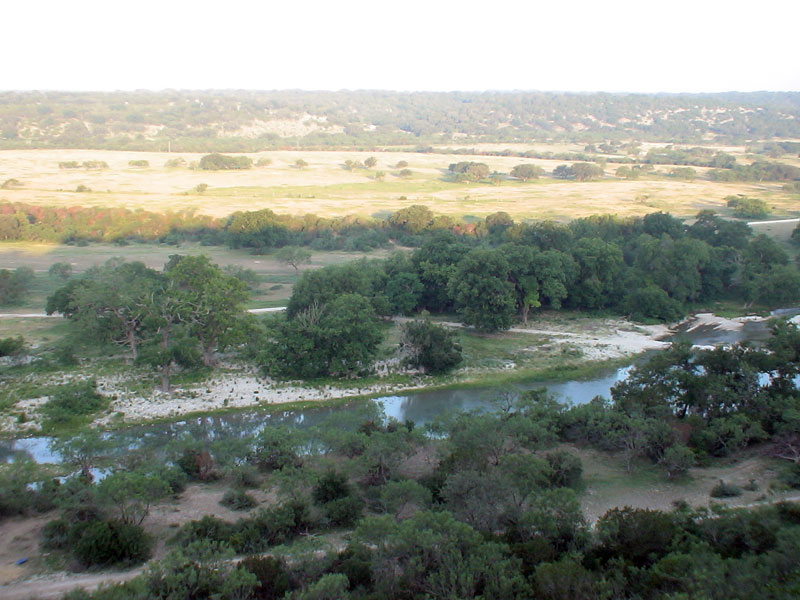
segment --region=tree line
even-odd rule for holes
[[[449,143],[467,136],[478,142],[528,142],[535,140],[594,142],[635,138],[651,141],[683,141],[699,143],[709,134],[726,141],[798,137],[798,93],[749,93],[653,95],[636,94],[525,92],[439,93],[274,91],[270,92],[224,91],[117,92],[100,94],[88,92],[9,92],[0,95],[0,148],[101,148],[122,150],[201,152],[247,152],[288,147],[371,147],[425,143]],[[305,135],[282,137],[275,131],[253,138],[243,132],[255,122],[263,123],[283,119],[304,120],[311,126]]]

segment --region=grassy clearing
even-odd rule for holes
[[[626,506],[664,510],[671,510],[677,502],[685,502],[694,507],[707,507],[713,504],[743,505],[766,501],[776,501],[790,493],[775,485],[782,464],[778,460],[761,456],[757,447],[733,458],[716,460],[704,468],[692,468],[687,475],[676,479],[668,479],[661,467],[643,459],[634,461],[630,472],[626,470],[624,458],[621,454],[568,446],[569,450],[579,455],[584,467],[585,492],[581,501],[584,512],[590,520],[595,520],[611,507]],[[739,497],[723,501],[710,497],[711,490],[721,480],[742,487],[755,479],[758,489],[747,491]]]
[[[47,274],[47,270],[55,262],[66,262],[72,266],[74,274],[79,275],[91,267],[104,264],[108,259],[122,257],[128,261],[141,261],[149,267],[160,270],[173,254],[195,255],[204,254],[221,266],[237,266],[254,270],[261,280],[247,308],[284,306],[290,297],[293,285],[303,270],[334,264],[340,264],[364,258],[381,258],[387,255],[387,251],[379,250],[368,253],[348,252],[313,252],[310,265],[297,270],[276,260],[273,254],[253,255],[246,251],[189,243],[176,246],[160,244],[134,244],[127,246],[104,244],[92,244],[85,247],[14,242],[0,245],[0,269],[14,269],[22,266],[34,269],[35,277],[30,293],[21,304],[0,307],[0,312],[15,313],[43,312],[47,297],[64,284],[65,280]],[[0,333],[5,324],[0,319]]]
[[[342,216],[350,214],[383,216],[411,204],[428,204],[438,213],[456,216],[473,215],[481,217],[502,210],[519,219],[532,218],[566,220],[582,216],[611,212],[621,215],[641,215],[661,209],[682,216],[692,216],[702,209],[724,210],[723,197],[736,193],[768,199],[776,215],[791,215],[797,213],[796,198],[782,190],[779,183],[717,183],[709,181],[682,182],[663,177],[670,167],[661,165],[649,178],[629,181],[612,177],[617,165],[607,164],[605,180],[583,183],[546,179],[525,183],[508,180],[499,185],[456,183],[446,180],[447,165],[463,160],[484,161],[492,171],[507,173],[519,163],[537,164],[549,172],[566,161],[507,157],[409,153],[401,150],[376,152],[327,151],[277,151],[252,154],[253,159],[271,158],[271,166],[241,171],[207,171],[163,167],[167,160],[181,157],[191,164],[203,155],[86,150],[31,150],[0,152],[0,170],[23,183],[21,187],[3,191],[3,199],[42,205],[77,206],[114,206],[155,211],[189,209],[223,218],[236,211],[269,208],[280,213]],[[110,168],[91,172],[84,169],[58,169],[59,161],[103,160]],[[379,161],[374,169],[345,170],[342,164],[347,160],[362,161],[372,155]],[[579,151],[575,146],[536,144],[536,150]],[[413,174],[409,179],[398,178],[397,161],[406,161]],[[128,160],[149,160],[150,168],[129,169]],[[306,169],[294,168],[297,158],[310,163]],[[374,178],[378,169],[387,175],[382,183]],[[201,194],[195,190],[199,184],[209,185]],[[79,185],[93,191],[76,193]]]

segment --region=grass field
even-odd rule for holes
[[[85,247],[62,245],[19,243],[0,243],[0,269],[14,269],[18,267],[27,267],[34,270],[35,278],[28,296],[23,304],[0,307],[0,312],[15,313],[40,312],[44,310],[46,298],[65,283],[62,279],[46,273],[53,263],[64,262],[72,265],[73,273],[78,274],[95,265],[101,265],[111,258],[122,257],[128,261],[141,261],[149,267],[161,270],[172,254],[194,255],[205,254],[215,263],[223,267],[230,265],[251,269],[259,276],[260,282],[248,307],[253,308],[285,305],[291,293],[292,287],[298,276],[305,269],[314,268],[357,260],[363,257],[378,258],[385,257],[388,251],[378,250],[368,254],[355,252],[313,252],[310,265],[301,267],[299,271],[276,260],[273,255],[253,255],[244,250],[232,250],[227,248],[189,243],[178,246],[159,244],[136,244],[125,246],[95,244]],[[6,337],[3,333],[4,323],[0,321],[0,337]]]
[[[797,198],[783,191],[778,183],[717,183],[700,179],[694,182],[676,181],[663,176],[671,167],[659,166],[649,178],[628,181],[613,177],[617,165],[608,163],[604,180],[582,183],[545,178],[527,183],[507,179],[497,186],[484,183],[454,183],[445,179],[447,167],[452,162],[474,160],[486,163],[492,171],[507,173],[518,163],[537,164],[549,172],[565,161],[405,152],[279,151],[250,154],[253,159],[270,158],[273,164],[242,171],[208,171],[164,167],[165,161],[180,157],[189,163],[200,160],[201,155],[87,150],[0,151],[0,181],[15,178],[23,185],[0,191],[0,200],[63,206],[113,206],[154,211],[189,209],[221,218],[239,210],[271,209],[280,213],[343,216],[352,214],[383,217],[410,204],[427,204],[438,214],[481,217],[502,210],[519,219],[535,218],[564,220],[594,214],[640,215],[660,210],[687,217],[709,208],[725,214],[724,196],[740,193],[768,200],[776,217],[800,215]],[[106,161],[108,170],[59,169],[59,161]],[[379,161],[374,169],[345,170],[345,160],[364,160],[371,155]],[[533,146],[501,145],[519,150],[534,147],[538,150],[577,151],[579,147],[539,144]],[[413,174],[410,179],[400,179],[396,163],[406,161]],[[141,168],[127,166],[130,160],[147,160],[151,167]],[[298,158],[307,161],[308,167],[300,170],[293,165]],[[377,169],[387,173],[384,182],[374,179]],[[200,194],[194,189],[200,184],[208,184],[208,189]],[[92,191],[77,192],[79,185]]]

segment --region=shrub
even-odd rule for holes
[[[130,160],[128,163],[129,166],[134,167],[149,167],[149,162],[146,160]]]
[[[42,530],[41,537],[41,547],[46,550],[62,550],[68,547],[70,539],[70,532],[71,526],[64,518],[52,520],[46,523]]]
[[[166,161],[164,166],[167,168],[177,168],[186,166],[186,160],[182,158],[171,159]]]
[[[795,489],[800,488],[800,463],[793,463],[779,473],[779,481],[790,488]]]
[[[273,161],[269,158],[260,158],[256,161],[255,166],[258,167],[266,167],[271,165]]]
[[[312,494],[314,502],[318,505],[323,505],[333,501],[349,496],[351,492],[351,488],[348,482],[346,475],[330,470],[322,477],[313,489]]]
[[[258,503],[252,496],[241,490],[230,489],[225,492],[219,504],[236,511],[248,510],[255,507]]]
[[[43,427],[47,428],[71,426],[75,426],[87,421],[89,416],[105,408],[108,404],[108,399],[97,393],[95,380],[86,380],[73,382],[59,386],[58,390],[53,394],[48,402],[43,405],[41,411],[44,417]]]
[[[179,531],[176,536],[176,541],[183,546],[187,546],[194,542],[204,540],[215,542],[228,542],[233,532],[233,528],[232,524],[217,517],[207,515],[198,520],[195,520],[185,524]]]
[[[582,463],[579,457],[565,451],[557,451],[547,454],[545,457],[551,468],[549,475],[549,482],[552,487],[567,487],[574,488],[580,485],[582,478]]]
[[[93,160],[91,161],[84,161],[81,165],[86,169],[106,169],[110,167],[105,161]]]
[[[259,483],[258,471],[253,465],[245,464],[243,465],[239,465],[233,468],[230,473],[233,488],[241,489],[252,489],[258,487]]]
[[[22,183],[18,179],[14,178],[11,178],[4,181],[0,188],[1,189],[11,189],[21,187]]]
[[[150,556],[150,540],[144,531],[142,527],[115,521],[95,521],[84,529],[80,538],[74,547],[74,555],[85,567],[93,566],[108,565],[120,563],[137,563],[142,562]]]
[[[25,343],[22,335],[15,338],[8,338],[0,339],[0,357],[11,356],[20,354],[24,348]]]
[[[331,501],[324,505],[324,511],[331,525],[342,527],[349,527],[354,525],[361,517],[364,507],[364,503],[362,499],[354,495]]]
[[[249,556],[241,561],[240,566],[256,576],[260,584],[255,590],[253,598],[257,600],[278,600],[291,590],[289,575],[284,561],[271,557],[265,557]]]
[[[711,489],[710,496],[716,498],[724,498],[737,497],[742,495],[743,491],[740,487],[730,484],[725,483],[724,481],[720,480],[720,482]]]
[[[228,156],[217,153],[213,153],[202,157],[199,163],[199,168],[203,170],[238,170],[251,168],[253,165],[252,159],[246,156]]]
[[[58,165],[60,169],[75,169],[80,168],[80,164],[76,161],[62,161],[64,162],[59,162]]]
[[[176,466],[163,466],[155,471],[154,474],[164,481],[170,489],[173,495],[177,495],[181,493],[185,490],[188,480],[188,476],[183,470]]]
[[[405,362],[410,366],[423,369],[426,373],[439,374],[452,370],[462,362],[462,350],[454,331],[426,320],[409,321],[401,327],[402,340],[401,344],[406,354]]]

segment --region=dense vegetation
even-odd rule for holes
[[[589,445],[616,456],[620,452],[632,470],[648,460],[663,466],[664,477],[679,478],[694,464],[703,464],[767,440],[766,451],[785,460],[784,487],[800,487],[800,425],[796,377],[800,370],[800,330],[781,320],[763,351],[742,346],[693,353],[682,342],[641,366],[612,390],[612,397],[573,407],[558,404],[543,391],[500,394],[494,412],[451,414],[422,431],[412,424],[384,420],[370,408],[305,429],[271,424],[251,439],[188,436],[171,443],[161,458],[168,466],[155,469],[152,453],[143,446],[115,454],[95,431],[59,444],[67,459],[84,473],[59,484],[48,480],[35,490],[26,485],[43,477],[31,464],[18,464],[0,480],[0,508],[3,514],[59,508],[62,514],[45,528],[43,544],[52,551],[71,554],[81,566],[139,562],[149,555],[150,542],[140,529],[154,503],[181,493],[187,481],[229,480],[238,493],[227,494],[230,503],[247,487],[260,486],[278,498],[233,522],[210,515],[183,525],[172,539],[172,553],[135,581],[92,594],[97,599],[198,597],[243,598],[386,598],[404,600],[431,598],[663,598],[698,597],[714,599],[788,598],[799,589],[800,512],[792,502],[752,509],[693,510],[683,504],[672,512],[626,508],[612,508],[594,523],[587,522],[579,507],[583,468],[577,448]],[[347,546],[329,553],[293,551],[291,561],[280,558],[287,546],[300,539],[347,530]],[[114,471],[99,483],[91,483],[91,465],[112,463]],[[736,493],[734,485],[720,484],[713,495]],[[234,554],[253,555],[240,565],[226,560]]]
[[[629,138],[666,141],[698,141],[710,134],[727,141],[800,137],[798,118],[800,98],[797,93],[745,93],[660,95],[595,93],[591,94],[534,92],[435,93],[274,91],[270,92],[225,91],[105,92],[5,92],[0,95],[0,148],[103,148],[121,150],[162,150],[205,152],[253,151],[289,147],[369,146],[473,141],[520,142],[550,139],[597,143]],[[770,145],[761,150],[770,153],[794,151],[791,146]]]

